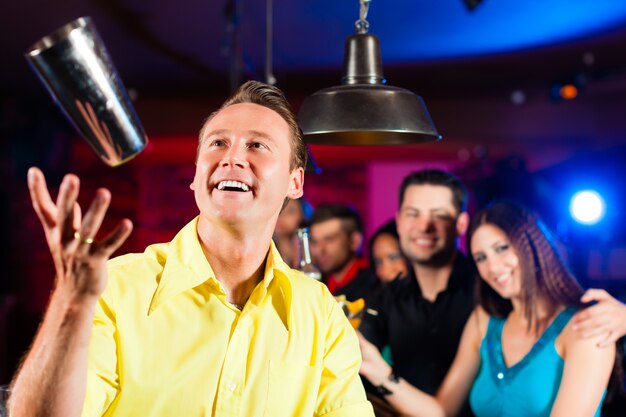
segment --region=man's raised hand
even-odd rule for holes
[[[111,199],[111,193],[105,189],[98,189],[96,195],[89,208],[82,217],[80,205],[76,202],[79,192],[80,182],[77,176],[69,174],[63,178],[55,204],[50,196],[43,173],[36,167],[28,170],[28,185],[33,206],[43,226],[48,245],[52,255],[57,276],[56,289],[73,298],[81,298],[97,299],[105,289],[107,281],[106,262],[127,238],[132,230],[132,223],[127,219],[122,220],[106,237],[98,241],[95,237],[101,226]]]

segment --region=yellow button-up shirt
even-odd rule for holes
[[[356,336],[343,313],[325,286],[289,268],[281,259],[273,244],[269,251],[263,280],[256,286],[242,311],[227,303],[225,290],[216,279],[197,239],[197,219],[184,227],[170,243],[151,245],[141,254],[130,254],[111,260],[109,264],[109,283],[97,306],[90,346],[87,391],[83,416],[239,416],[243,417],[318,416],[374,416],[358,375],[361,357]]]

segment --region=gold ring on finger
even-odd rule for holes
[[[79,241],[80,244],[91,244],[95,241],[94,240],[93,238],[83,238],[79,232],[80,231],[76,231],[74,234],[74,238]]]

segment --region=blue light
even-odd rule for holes
[[[370,23],[370,33],[379,36],[384,69],[394,65],[417,64],[429,60],[433,61],[521,51],[575,41],[591,36],[622,30],[626,24],[626,0],[536,0],[514,1],[484,0],[477,9],[470,13],[461,0],[415,1],[390,0],[372,2],[367,18]],[[355,33],[353,22],[358,16],[358,2],[322,0],[318,2],[283,2],[275,22],[275,67],[291,70],[314,68],[340,70],[343,59],[345,37]],[[242,25],[244,34],[250,36],[249,41],[244,36],[243,45],[257,45],[259,27]],[[247,54],[258,54],[259,67],[263,68],[263,48],[248,48]],[[264,15],[263,2],[258,2],[258,10],[252,15]],[[307,53],[295,55],[289,52],[305,49]],[[391,74],[387,74],[391,85],[395,85]],[[216,68],[223,67],[223,62],[215,62]],[[307,3],[306,7],[297,6],[301,3]]]
[[[587,225],[592,225],[598,223],[603,217],[605,213],[605,204],[600,194],[592,190],[586,190],[575,193],[570,202],[570,214],[579,223]]]

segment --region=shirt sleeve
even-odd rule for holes
[[[367,340],[372,343],[380,350],[389,343],[385,303],[386,298],[387,300],[388,289],[384,289],[367,299],[365,309],[359,330]]]
[[[89,349],[87,384],[86,394],[82,417],[93,417],[102,416],[110,406],[118,393],[119,383],[116,340],[117,331],[114,311],[111,306],[109,288],[99,300],[95,312]]]
[[[328,325],[326,333],[322,376],[318,396],[315,416],[333,417],[374,416],[371,404],[367,401],[364,389],[359,376],[359,370],[361,363],[361,355],[356,334],[336,301],[329,294],[325,301],[326,309],[328,313]]]

